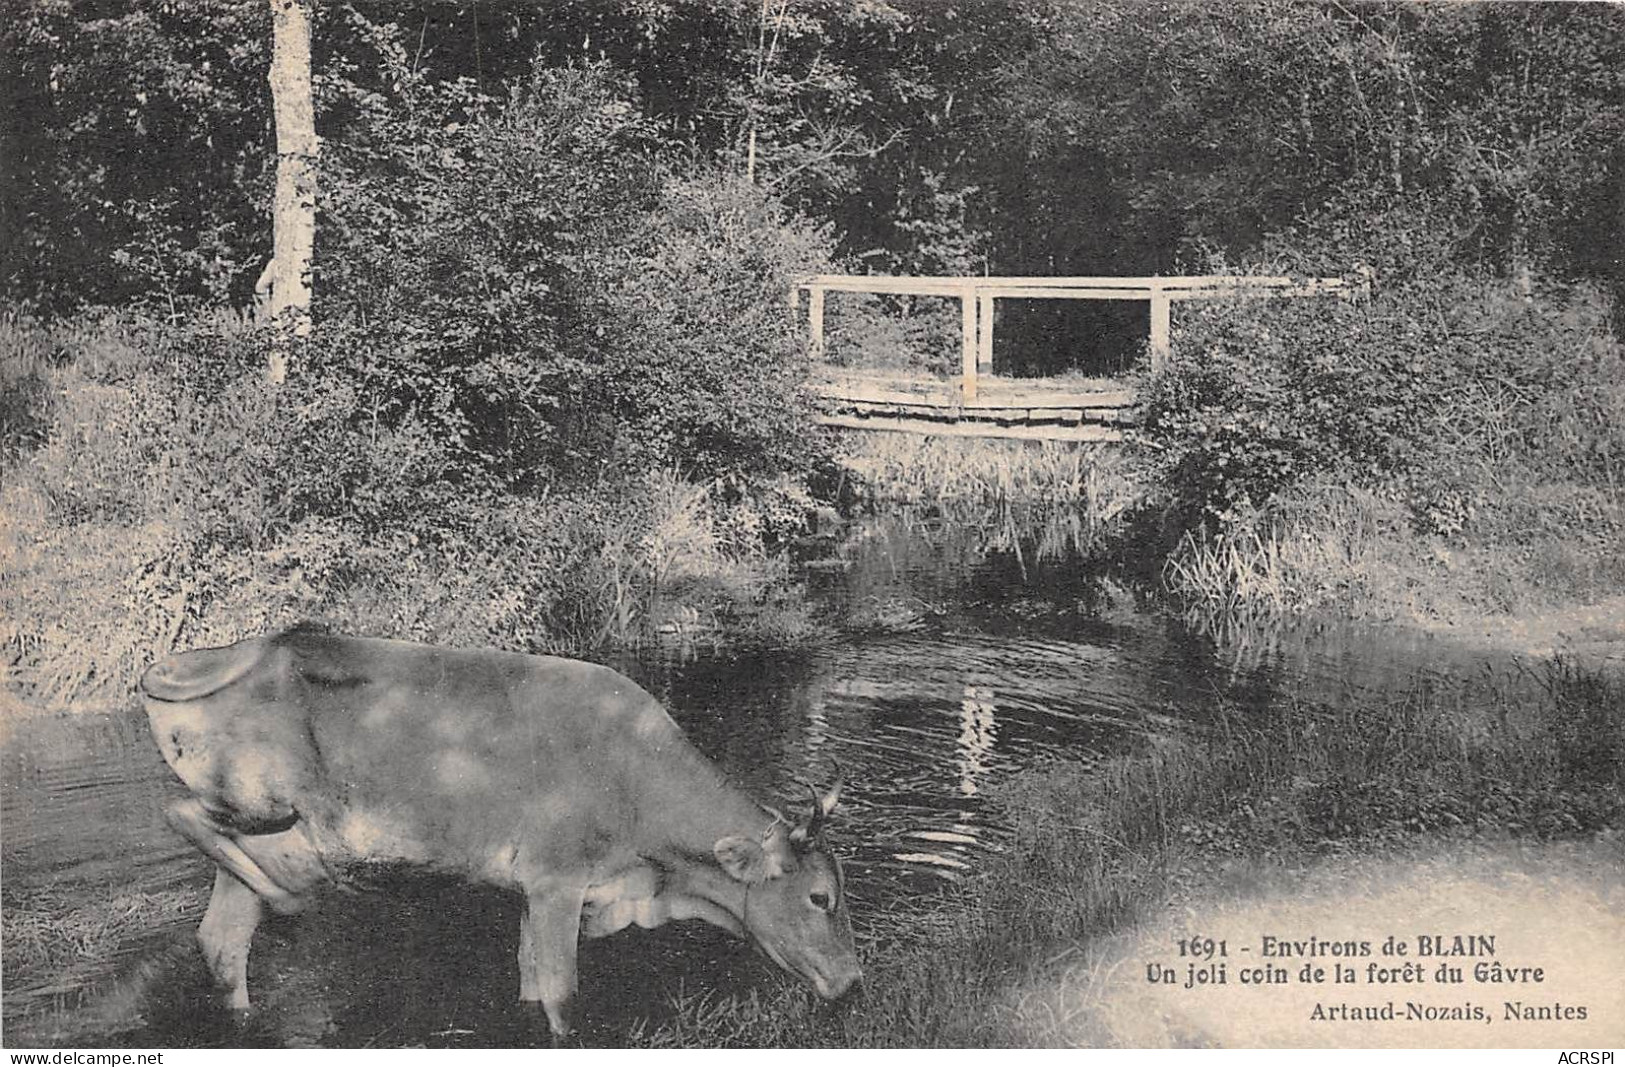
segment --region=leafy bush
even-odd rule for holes
[[[622,263],[594,309],[599,356],[584,385],[584,403],[618,426],[617,458],[635,467],[678,467],[700,479],[808,470],[820,449],[802,387],[808,372],[804,334],[785,304],[793,279],[827,262],[826,235],[790,218],[782,207],[751,185],[714,175],[669,182],[656,209],[643,218],[620,253]]]
[[[1604,411],[1625,401],[1625,359],[1607,331],[1605,302],[1585,291],[1543,293],[1528,300],[1506,283],[1457,270],[1382,279],[1369,300],[1288,300],[1188,307],[1179,322],[1172,365],[1146,391],[1145,430],[1158,454],[1161,480],[1190,522],[1207,523],[1236,518],[1311,479],[1334,480],[1388,494],[1408,505],[1420,530],[1459,534],[1475,520],[1498,474],[1519,468],[1552,479],[1617,486],[1625,455],[1625,432]]]
[[[550,472],[579,465],[582,451],[560,435],[584,421],[578,410],[582,387],[597,363],[588,310],[631,223],[653,205],[660,185],[650,130],[603,67],[536,71],[503,102],[479,96],[469,82],[433,83],[414,69],[399,42],[382,40],[383,63],[395,78],[390,94],[358,90],[351,81],[333,81],[331,89],[352,94],[340,103],[367,112],[369,137],[336,146],[324,159],[323,227],[318,231],[317,290],[326,350],[311,354],[376,398],[381,426],[413,418],[455,446],[460,476],[518,485],[543,484]]]
[[[337,147],[318,260],[323,350],[309,354],[378,399],[377,422],[384,427],[415,418],[432,436],[454,443],[448,474],[491,489],[528,489],[601,476],[607,467],[677,466],[699,480],[735,473],[803,469],[818,449],[801,399],[804,347],[784,300],[794,276],[827,267],[829,236],[794,218],[772,197],[717,173],[673,178],[654,128],[632,102],[631,91],[606,65],[536,70],[503,101],[479,96],[468,82],[432,83],[414,69],[400,43],[385,39],[380,52],[395,78],[390,94],[356,91],[354,81],[334,81],[345,105],[368,113],[373,139]]]
[[[1249,269],[1258,273],[1322,276],[1360,265],[1372,284],[1369,296],[1351,300],[1299,299],[1184,306],[1176,319],[1172,365],[1144,385],[1146,434],[1174,548],[1162,575],[1167,585],[1191,603],[1227,613],[1298,611],[1330,606],[1359,615],[1454,619],[1593,599],[1615,588],[1625,555],[1625,421],[1625,351],[1611,334],[1609,299],[1587,286],[1546,283],[1532,265],[1505,279],[1471,267],[1473,234],[1436,210],[1379,208],[1352,197],[1273,239],[1272,256]]]
[[[44,439],[0,481],[0,504],[9,519],[0,535],[0,643],[12,677],[44,700],[68,700],[127,686],[146,663],[172,647],[223,643],[307,618],[353,631],[472,645],[579,651],[602,642],[633,638],[650,626],[657,599],[692,596],[709,618],[776,604],[787,577],[766,561],[765,546],[810,499],[796,478],[734,479],[718,494],[658,471],[573,478],[567,491],[514,492],[459,476],[459,447],[408,414],[389,423],[375,417],[383,398],[344,372],[325,332],[301,352],[302,371],[277,388],[263,378],[268,338],[253,326],[222,320],[190,324],[127,323],[118,337],[135,341],[132,359],[75,362],[41,371],[53,403],[41,415]],[[796,628],[776,621],[775,632],[794,637]]]
[[[359,132],[324,152],[315,331],[292,346],[288,381],[273,387],[263,372],[276,339],[230,313],[47,328],[14,315],[3,322],[5,449],[18,462],[3,487],[17,521],[4,534],[6,632],[12,663],[48,696],[129,680],[138,663],[175,642],[223,641],[305,617],[376,633],[515,647],[582,648],[644,626],[662,586],[691,586],[714,614],[777,596],[765,545],[785,538],[811,505],[805,484],[823,449],[803,396],[805,345],[784,298],[795,275],[827,268],[829,238],[759,190],[712,172],[675,178],[653,128],[606,65],[535,70],[502,101],[480,95],[468,81],[431,83],[415,66],[397,34],[355,18],[349,32],[369,35],[382,69],[376,79],[346,68],[319,83],[323,106]],[[679,565],[674,543],[698,552]]]

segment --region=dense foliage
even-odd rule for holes
[[[1259,302],[1191,308],[1183,314],[1172,369],[1147,384],[1145,433],[1158,452],[1162,475],[1194,522],[1226,519],[1266,504],[1285,489],[1318,479],[1389,493],[1409,506],[1418,527],[1437,533],[1460,533],[1474,516],[1488,482],[1509,477],[1620,488],[1625,443],[1616,414],[1625,408],[1625,357],[1609,333],[1606,301],[1589,289],[1554,289],[1527,295],[1515,285],[1460,266],[1416,241],[1411,252],[1434,269],[1394,271],[1373,280],[1370,292],[1350,299]],[[1424,219],[1394,228],[1391,220],[1377,220],[1379,236],[1427,231]]]
[[[400,74],[501,97],[532,68],[602,63],[620,73],[654,133],[693,156],[750,176],[805,214],[834,223],[845,252],[880,270],[1068,274],[1173,272],[1214,248],[1235,254],[1324,204],[1348,201],[1424,206],[1448,216],[1464,250],[1502,274],[1521,264],[1620,284],[1617,256],[1625,133],[1625,15],[1614,5],[1352,5],[1253,0],[1218,5],[1018,2],[760,3],[749,0],[654,4],[633,0],[575,0],[542,8],[350,3],[317,6],[315,36],[320,128],[329,148],[387,141],[371,103],[398,93]],[[33,0],[1,26],[7,145],[0,209],[21,250],[5,270],[8,290],[57,302],[123,299],[144,290],[245,299],[267,239],[260,216],[269,199],[265,12],[250,0],[181,0],[113,15],[95,5]]]
[[[379,47],[395,80],[392,97],[366,93],[356,106],[370,111],[372,136],[331,150],[324,219],[330,229],[318,256],[324,353],[372,396],[376,420],[416,420],[434,438],[457,442],[460,473],[510,489],[536,489],[559,479],[595,478],[608,466],[679,467],[697,479],[803,470],[815,455],[799,394],[805,359],[784,300],[794,277],[827,263],[824,238],[757,188],[704,168],[685,178],[668,166],[657,133],[607,66],[538,67],[499,101],[480,96],[471,83],[431,83],[410,69],[397,41],[383,35]]]
[[[319,265],[324,287],[314,332],[291,351],[292,375],[278,386],[263,374],[274,333],[232,312],[195,312],[174,320],[144,312],[54,323],[12,313],[4,324],[6,481],[4,640],[22,677],[49,696],[127,680],[156,648],[227,639],[305,617],[352,629],[465,643],[577,649],[657,623],[664,592],[682,589],[689,619],[766,610],[765,637],[806,625],[776,607],[788,595],[764,552],[799,526],[811,504],[803,481],[823,449],[800,398],[804,356],[784,297],[795,274],[825,267],[826,238],[760,189],[705,167],[674,168],[617,77],[600,65],[537,70],[503,99],[487,99],[465,83],[429,83],[398,65],[403,55],[378,34],[380,63],[398,75],[391,92],[356,98],[376,134],[327,152]]]
[[[796,389],[806,368],[785,298],[796,273],[833,269],[944,273],[1127,274],[1250,269],[1371,278],[1365,299],[1179,309],[1173,373],[1146,384],[1148,432],[1175,534],[1259,533],[1312,487],[1334,484],[1392,504],[1422,536],[1513,540],[1560,514],[1596,533],[1592,564],[1619,543],[1622,371],[1606,322],[1624,306],[1625,17],[1617,6],[1284,3],[813,2],[581,0],[532,8],[353,2],[312,5],[319,181],[314,328],[281,392],[258,381],[270,341],[240,316],[267,256],[274,149],[266,77],[270,22],[254,0],[174,0],[126,9],[75,0],[28,0],[0,24],[0,289],[10,306],[0,400],[11,538],[7,592],[12,644],[120,646],[85,629],[119,617],[104,600],[122,588],[148,644],[178,627],[371,609],[382,629],[542,644],[594,639],[645,611],[680,542],[712,566],[761,554],[799,521],[822,452]],[[1001,370],[1122,369],[1140,358],[1142,306],[1004,301],[999,326]],[[942,300],[833,300],[829,311],[833,358],[950,370],[956,358],[956,309]]]
[[[142,299],[169,311],[200,299],[246,301],[271,239],[265,220],[276,162],[268,147],[271,99],[265,77],[270,47],[270,12],[264,4],[211,2],[152,5],[117,13],[101,5],[42,2],[10,6],[0,30],[0,242],[5,248],[0,280],[8,296],[36,300],[58,309],[89,302],[113,304]]]
[[[1144,383],[1144,432],[1177,544],[1164,577],[1190,600],[1230,612],[1298,610],[1331,605],[1361,614],[1437,618],[1593,601],[1614,591],[1625,574],[1625,353],[1608,321],[1616,303],[1592,284],[1564,284],[1523,273],[1504,278],[1460,248],[1460,232],[1442,212],[1331,211],[1275,238],[1263,271],[1317,274],[1331,256],[1350,255],[1369,265],[1366,291],[1349,299],[1247,301],[1186,308],[1178,318],[1170,369]]]

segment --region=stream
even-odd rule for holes
[[[891,519],[871,521],[846,538],[836,558],[806,575],[814,602],[846,621],[843,637],[807,649],[739,654],[679,640],[611,660],[661,699],[699,747],[757,799],[789,808],[806,804],[806,784],[846,783],[830,832],[843,860],[859,944],[885,938],[885,916],[952,885],[999,852],[1007,835],[998,804],[1000,783],[1045,760],[1096,761],[1183,731],[1201,729],[1220,700],[1250,704],[1291,694],[1332,706],[1379,700],[1418,685],[1453,686],[1471,701],[1490,660],[1424,637],[1335,624],[1224,642],[1188,626],[1109,573],[1061,553],[987,549],[976,528]],[[44,984],[6,977],[6,1039],[13,1046],[63,1034],[29,1030],[37,1018],[67,1019],[73,1043],[166,1046],[227,1043],[352,1046],[476,1046],[514,1044],[518,901],[496,892],[431,882],[388,897],[336,897],[309,914],[266,922],[256,939],[250,979],[260,1005],[250,1036],[221,1033],[197,1007],[204,991],[190,937],[205,902],[213,868],[166,826],[162,810],[183,791],[163,764],[133,699],[127,707],[34,718],[5,728],[3,756],[3,868],[8,908],[157,896],[175,905],[121,946],[111,972]],[[710,928],[686,924],[649,932],[632,930],[582,946],[581,1008],[590,1041],[610,1044],[661,1017],[679,990],[739,991],[781,978],[747,947]]]

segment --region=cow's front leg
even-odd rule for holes
[[[250,1005],[247,983],[247,966],[251,942],[262,913],[260,897],[224,868],[216,869],[215,883],[208,907],[197,932],[197,938],[211,973],[227,1008],[240,1017],[248,1012]]]
[[[526,909],[521,925],[519,959],[521,1001],[533,1005],[539,1002],[546,1014],[555,1041],[571,1033],[570,1004],[576,990],[577,977],[576,960],[585,887],[554,883],[527,892]]]

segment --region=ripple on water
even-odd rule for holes
[[[997,800],[1000,784],[1038,762],[1058,758],[1088,761],[1204,725],[1220,697],[1245,706],[1293,692],[1335,705],[1408,686],[1453,684],[1482,674],[1482,661],[1455,663],[1428,646],[1398,646],[1378,635],[1331,631],[1273,637],[1240,650],[1169,618],[1133,610],[1126,595],[1077,566],[979,556],[937,529],[928,542],[896,530],[863,540],[851,567],[823,577],[830,600],[914,597],[931,605],[920,626],[899,633],[866,629],[861,637],[810,650],[714,656],[685,663],[651,654],[620,664],[666,703],[700,748],[757,797],[790,809],[807,803],[806,783],[826,784],[839,768],[846,786],[833,831],[862,937],[884,937],[884,916],[985,864],[1008,840]],[[510,1004],[518,905],[501,894],[438,889],[390,903],[339,898],[310,917],[269,926],[255,945],[274,1039],[356,1045],[512,1043],[497,1006]],[[6,894],[45,887],[62,897],[106,887],[195,886],[200,902],[210,876],[205,861],[167,829],[162,808],[179,790],[158,755],[138,709],[34,719],[9,731],[0,760]],[[605,1025],[627,1027],[700,969],[714,988],[741,986],[761,975],[749,951],[703,929],[620,935],[583,950],[583,987],[610,983],[621,991]],[[143,1038],[153,1044],[219,1040],[161,1027]]]

